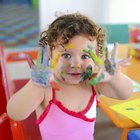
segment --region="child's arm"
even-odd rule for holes
[[[31,80],[30,80],[26,85],[11,97],[7,105],[7,110],[8,116],[14,120],[23,120],[27,118],[36,108],[40,105],[44,98],[45,89],[47,88],[35,85]]]
[[[117,75],[117,77],[115,77],[111,80],[106,82],[101,82],[97,85],[96,85],[97,87],[97,91],[100,93],[98,94],[102,94],[109,97],[119,99],[125,99],[129,98],[132,94],[133,93],[133,89],[132,84],[129,78],[120,72],[118,72]]]
[[[47,56],[47,52],[46,48],[40,48],[37,59],[37,64],[34,64],[33,60],[28,56],[27,59],[29,64],[31,68],[31,79],[25,86],[12,96],[8,103],[7,108],[7,112],[9,116],[10,117],[15,120],[22,120],[26,118],[40,105],[44,98],[44,95],[46,91],[47,87],[49,83],[49,78],[50,78],[52,74],[51,73],[48,69],[48,65],[47,63],[48,61]]]
[[[130,57],[124,59],[118,62],[117,61],[117,55],[118,47],[118,43],[115,43],[115,45],[110,59],[108,53],[107,47],[106,50],[106,58],[104,62],[104,68],[103,66],[97,76],[89,81],[90,84],[96,85],[97,92],[99,92],[99,94],[102,94],[109,97],[120,99],[126,99],[131,96],[132,92],[132,84],[128,77],[121,73],[121,67],[125,65],[130,59]]]

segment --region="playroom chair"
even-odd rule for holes
[[[0,47],[0,90],[1,88],[0,95],[0,101],[1,105],[0,106],[0,139],[7,140],[41,140],[39,129],[35,122],[36,122],[36,116],[34,111],[26,120],[22,121],[15,121],[10,119],[6,114],[6,106],[8,101],[12,95],[13,94],[25,84],[29,79],[18,79],[14,80],[14,79],[11,80],[9,75],[8,68],[7,69],[8,63],[5,55],[4,52],[4,48],[1,44]],[[8,61],[12,61],[11,60],[8,56],[7,58],[9,59]],[[20,63],[23,61],[21,58]],[[20,60],[16,59],[14,61],[18,60],[18,61]],[[16,67],[15,69],[17,69]],[[36,55],[36,52],[35,53]]]

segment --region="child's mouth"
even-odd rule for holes
[[[70,73],[70,75],[81,75],[81,73]]]
[[[83,73],[68,73],[68,75],[69,75],[76,78],[80,77],[82,74]]]

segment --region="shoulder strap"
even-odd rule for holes
[[[93,85],[92,88],[92,92],[95,97],[96,94],[96,92]],[[99,102],[96,97],[96,104],[98,107],[99,104]]]
[[[52,88],[52,100],[55,100],[55,90],[56,89]]]
[[[91,86],[92,89],[92,93],[96,95],[96,90],[95,92],[94,86]]]

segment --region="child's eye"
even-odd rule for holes
[[[82,59],[89,59],[91,57],[87,55],[82,55]]]
[[[61,55],[62,57],[66,59],[70,59],[71,57],[71,55],[69,53],[65,53]]]

